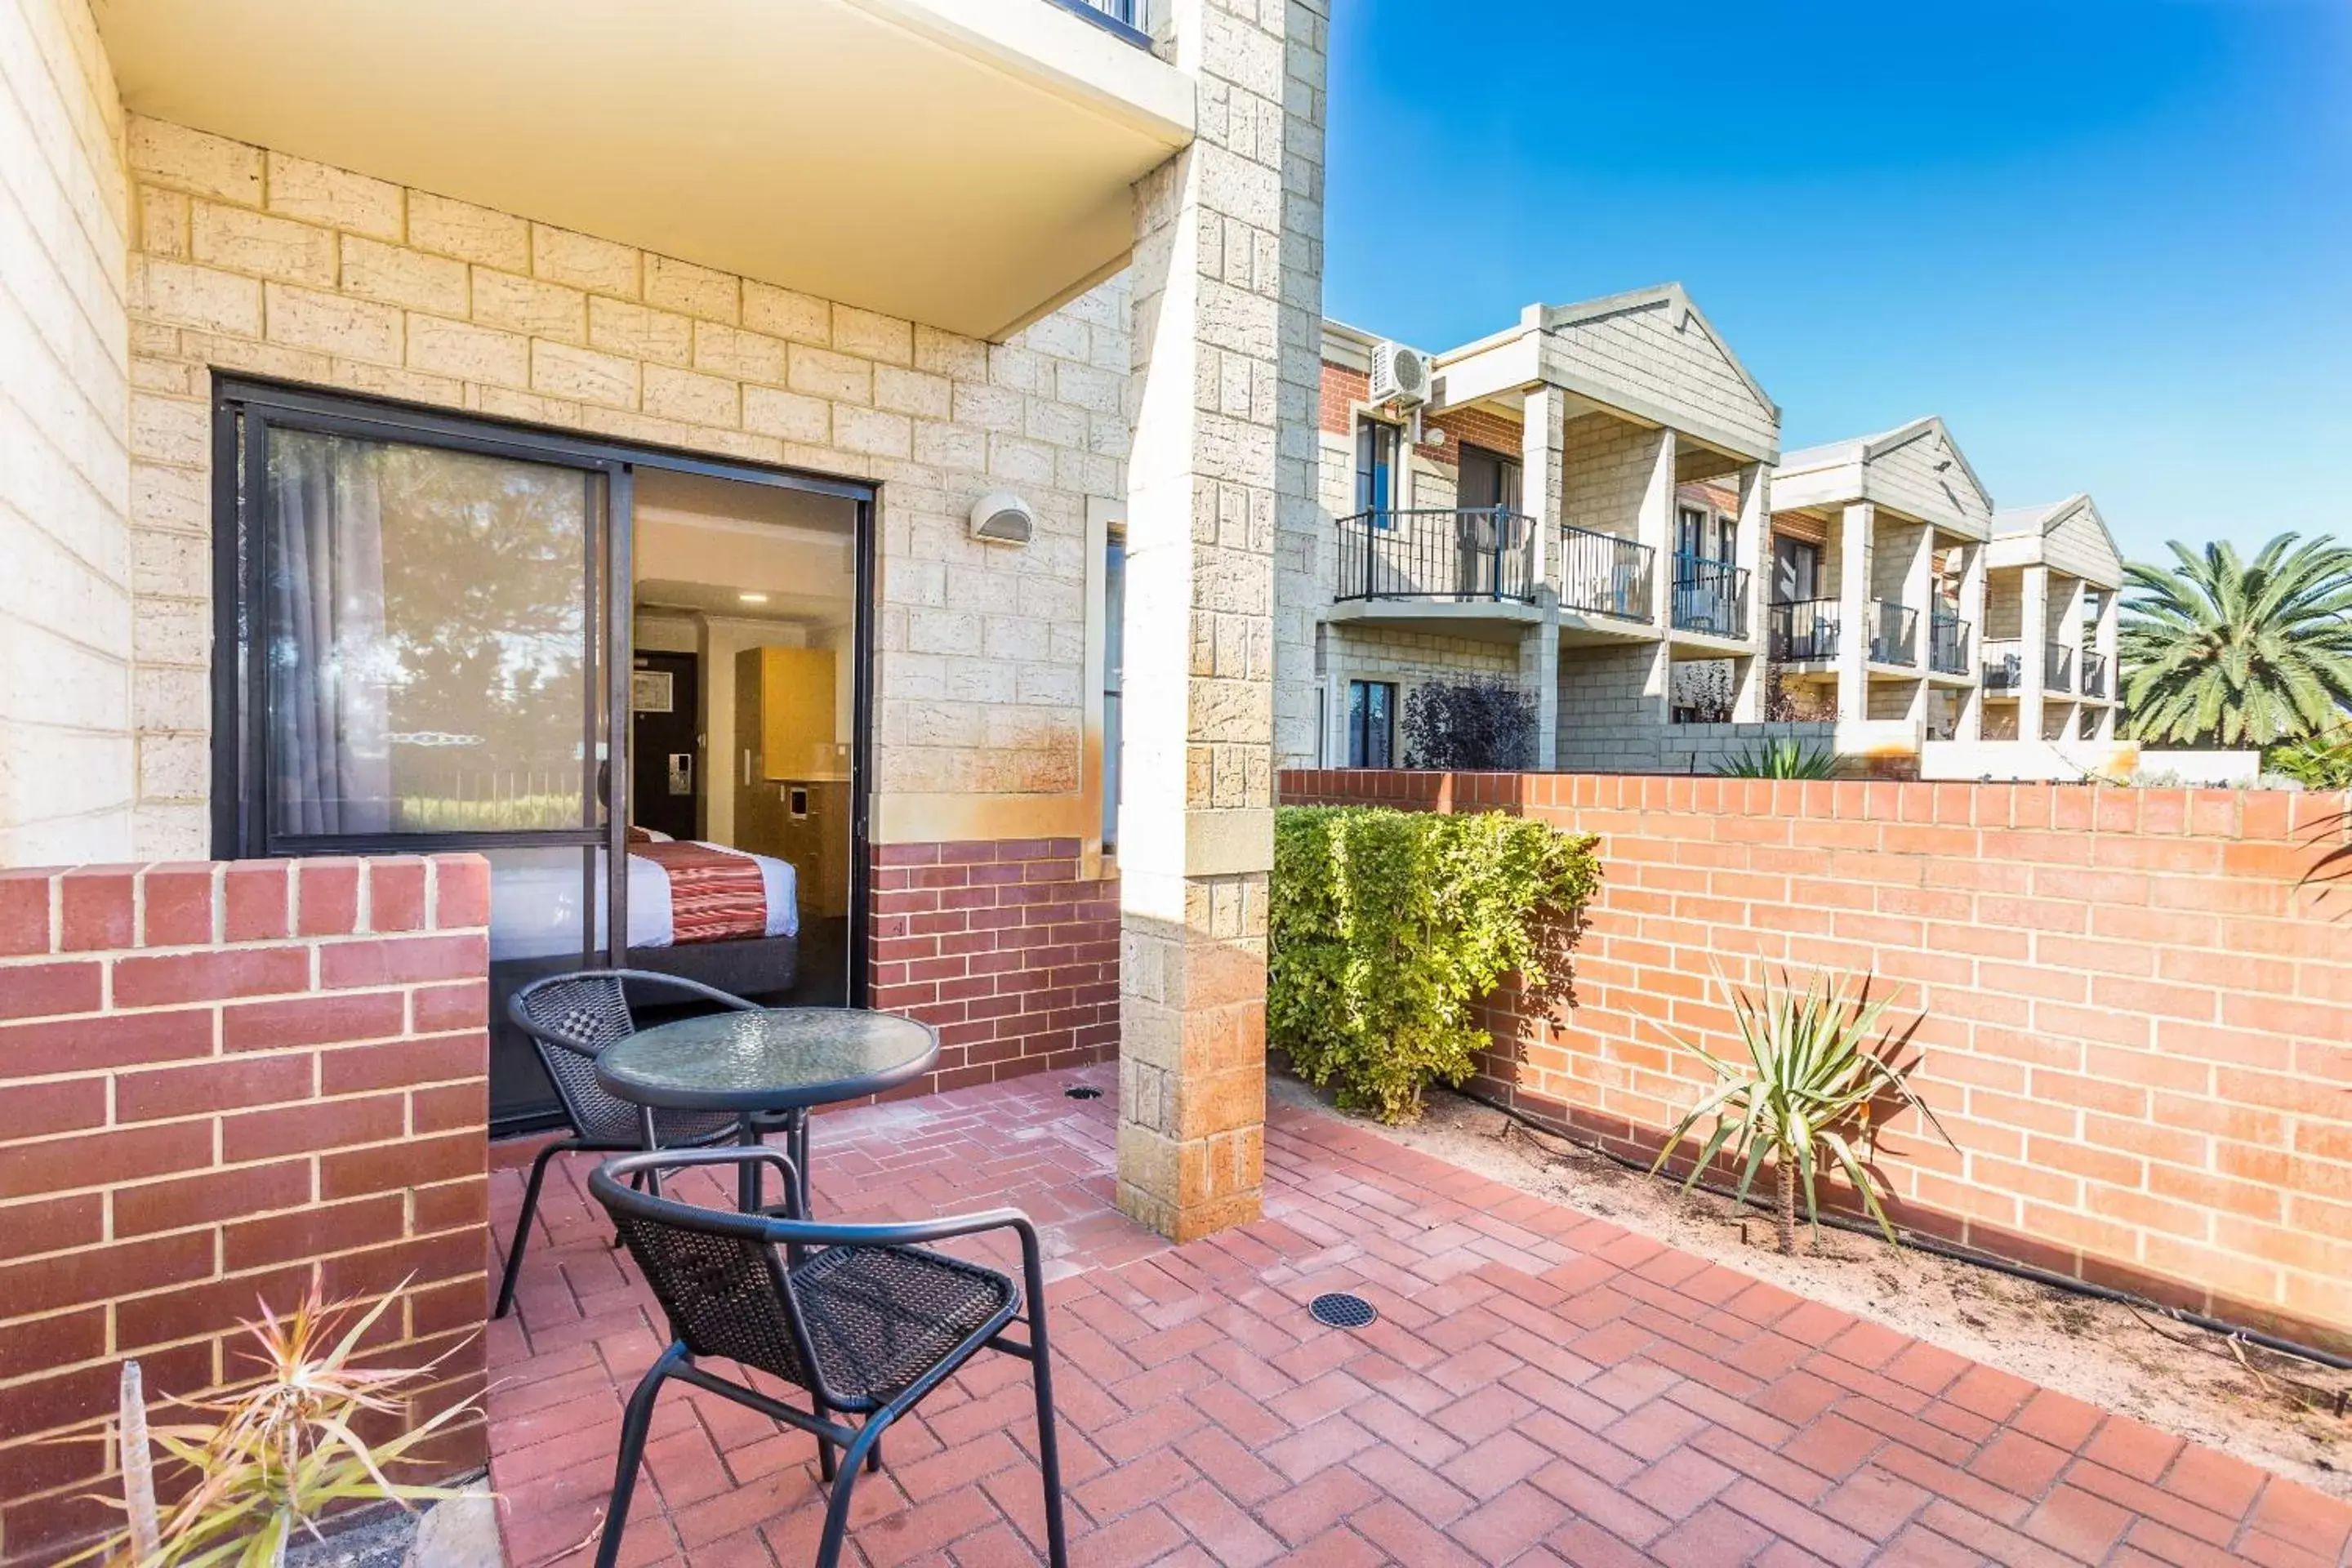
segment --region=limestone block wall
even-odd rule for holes
[[[1558,767],[1569,771],[1656,772],[1663,768],[1667,726],[1663,693],[1659,690],[1661,650],[1654,643],[1632,643],[1590,647],[1562,647],[1559,652]]]
[[[1601,384],[1624,387],[1655,407],[1681,414],[1768,449],[1779,445],[1779,412],[1759,399],[1700,321],[1667,297],[1661,297],[1546,332],[1544,347],[1545,363]]]
[[[1825,720],[1769,722],[1678,724],[1666,726],[1659,747],[1660,773],[1710,776],[1737,760],[1753,755],[1767,745],[1790,741],[1809,751],[1833,751],[1836,723]]]
[[[0,401],[0,865],[126,858],[131,850],[134,777],[131,679],[134,585],[154,564],[133,549],[129,525],[128,327],[124,298],[126,200],[121,102],[86,0],[26,0],[0,11],[0,75],[10,112],[0,119],[0,337],[7,370]]]
[[[1564,450],[1565,483],[1564,521],[1570,526],[1631,539],[1636,536],[1639,509],[1654,473],[1662,433],[1600,414],[1587,414],[1567,422]]]
[[[135,847],[142,855],[200,855],[207,846],[210,369],[237,371],[880,482],[877,787],[885,792],[1064,793],[1077,786],[1083,739],[1087,498],[1124,498],[1129,328],[1125,279],[1112,279],[998,346],[152,120],[128,127],[137,234],[129,275],[132,374],[131,510],[139,547],[135,724],[140,773]],[[1037,510],[1038,537],[1018,552],[971,542],[965,515],[979,494],[1014,489]],[[977,745],[929,741],[978,704],[989,716]]]

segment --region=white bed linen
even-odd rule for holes
[[[581,951],[582,874],[575,851],[539,853],[506,851],[493,853],[489,956],[495,960],[575,954]],[[669,875],[658,862],[633,854],[629,857],[628,945],[633,948],[659,948],[674,944]],[[796,878],[791,863],[718,845],[703,844],[704,847],[752,859],[761,870],[766,906],[765,936],[797,935]],[[605,894],[601,869],[593,897],[601,909]]]

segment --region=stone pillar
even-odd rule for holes
[[[1866,501],[1843,507],[1839,539],[1840,593],[1837,656],[1837,718],[1843,721],[1858,721],[1869,718],[1867,661],[1870,643],[1871,555],[1875,508]]]
[[[1933,525],[1922,522],[1912,531],[1910,554],[1906,563],[1901,601],[1914,615],[1910,652],[1920,679],[1912,686],[1906,716],[1916,724],[1924,723],[1928,717],[1934,610],[1934,561],[1936,536]]]
[[[1563,577],[1563,542],[1561,530],[1565,517],[1565,391],[1544,384],[1525,394],[1522,406],[1521,502],[1535,534],[1534,578],[1542,622],[1521,644],[1522,674],[1535,693],[1538,715],[1537,767],[1548,771],[1557,767],[1559,721],[1559,604]]]
[[[2018,739],[2036,742],[2043,737],[2046,648],[2049,631],[2049,568],[2036,563],[2024,567],[2021,574],[2020,626],[2021,669],[2018,712]]]
[[[2102,590],[2100,610],[2094,637],[2096,650],[2104,659],[2106,672],[2106,706],[2101,710],[2097,733],[2101,740],[2114,739],[2122,704],[2121,676],[2119,662],[2119,590],[2111,586]]]
[[[1765,657],[1767,586],[1769,572],[1769,468],[1758,462],[1742,468],[1738,476],[1739,508],[1735,536],[1735,563],[1744,574],[1744,610],[1751,657],[1732,660],[1733,681],[1730,716],[1734,722],[1760,722],[1765,715],[1767,664]]]
[[[1636,538],[1652,551],[1651,618],[1657,636],[1646,670],[1637,722],[1663,727],[1670,721],[1672,662],[1668,639],[1672,625],[1675,570],[1674,559],[1677,451],[1676,432],[1663,426],[1650,436],[1649,466],[1636,512]]]
[[[1122,1211],[1180,1242],[1258,1217],[1263,1180],[1266,889],[1272,855],[1276,540],[1312,527],[1320,307],[1324,68],[1328,7],[1320,0],[1238,13],[1210,0],[1174,0],[1162,47],[1199,84],[1197,142],[1139,183],[1132,302],[1134,330],[1123,775],[1121,1037],[1117,1202]]]
[[[1972,742],[1982,739],[1983,713],[1983,662],[1982,648],[1987,596],[1985,545],[1979,541],[1967,544],[1960,589],[1958,612],[1964,623],[1963,669],[1969,682],[1963,694],[1956,731],[1956,739]]]

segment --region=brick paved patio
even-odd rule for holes
[[[1057,1275],[1051,1308],[1074,1557],[1080,1563],[1894,1563],[2344,1564],[2352,1561],[2352,1507],[2117,1416],[1390,1143],[1334,1116],[1276,1106],[1268,1131],[1266,1222],[1174,1249],[1109,1209],[1112,1074],[1099,1068],[836,1113],[817,1122],[815,1172],[821,1214],[902,1217],[1015,1204],[1038,1221]],[[527,1258],[517,1319],[492,1327],[492,1471],[517,1568],[539,1568],[591,1531],[608,1488],[623,1397],[660,1347],[657,1312],[583,1197],[586,1161],[575,1158],[543,1207],[549,1233]],[[886,1441],[887,1470],[859,1484],[852,1549],[872,1563],[1026,1563],[1041,1533],[1024,1366],[987,1356]],[[810,1562],[821,1507],[811,1438],[675,1384],[663,1397],[623,1562],[718,1567]],[[1328,1289],[1358,1289],[1382,1317],[1360,1334],[1318,1327],[1302,1304]],[[495,1190],[502,1239],[520,1197],[510,1169]],[[1106,1089],[1093,1102],[1061,1095],[1073,1080]]]

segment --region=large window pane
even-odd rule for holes
[[[273,428],[268,443],[266,647],[268,679],[268,773],[272,828],[279,837],[586,827],[594,826],[588,689],[593,669],[589,578],[603,478],[579,470],[422,447]]]

